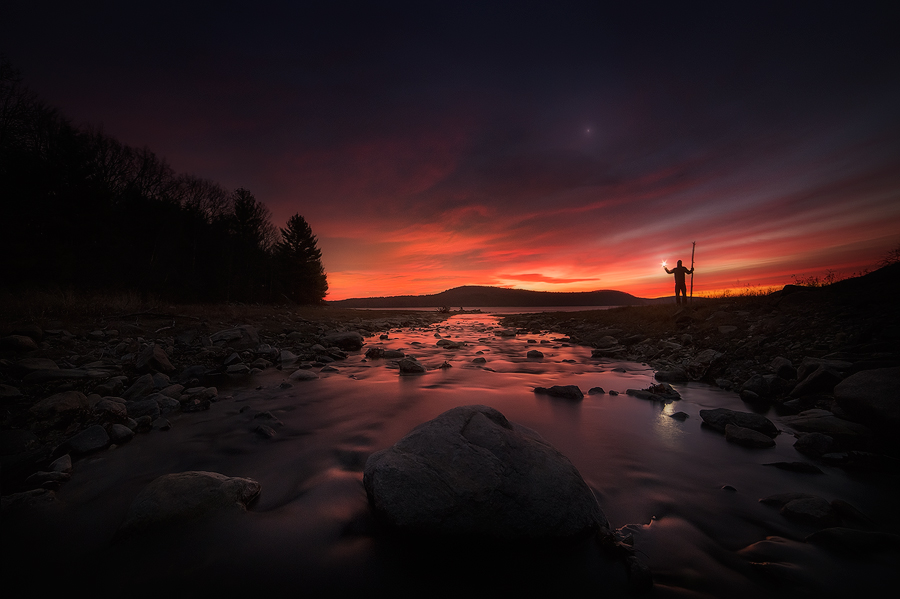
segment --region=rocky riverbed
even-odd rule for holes
[[[267,308],[214,310],[211,318],[202,306],[168,312],[154,308],[131,314],[86,317],[81,315],[17,320],[9,313],[5,333],[0,339],[0,400],[2,404],[2,428],[0,436],[4,506],[33,499],[13,495],[21,491],[52,490],[67,480],[71,460],[131,441],[133,435],[169,427],[169,414],[207,410],[219,397],[218,386],[244,382],[249,377],[268,369],[285,370],[297,379],[316,377],[315,372],[347,357],[347,351],[359,350],[366,340],[387,333],[391,328],[425,326],[445,319],[450,315],[425,312],[376,312],[317,309],[298,310]]]
[[[825,287],[788,286],[772,295],[698,301],[686,307],[672,305],[620,308],[593,312],[510,315],[503,318],[504,325],[526,331],[554,330],[566,334],[571,342],[591,346],[595,358],[644,362],[654,368],[658,381],[676,382],[703,381],[738,393],[749,409],[794,415],[790,420],[798,430],[830,436],[830,442],[817,451],[850,464],[896,468],[900,450],[896,432],[900,423],[900,312],[897,301],[900,294],[900,263]]]

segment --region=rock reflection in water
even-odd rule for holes
[[[590,542],[567,552],[537,555],[512,549],[501,555],[458,543],[390,538],[370,518],[361,479],[367,455],[393,444],[415,426],[457,405],[486,404],[539,433],[572,461],[595,492],[612,527],[629,526],[639,559],[653,568],[657,596],[749,597],[802,587],[823,596],[887,583],[898,554],[879,554],[868,560],[849,560],[801,542],[816,528],[790,521],[757,500],[776,493],[804,492],[847,501],[889,530],[898,530],[893,481],[874,475],[853,475],[823,465],[826,475],[810,476],[761,466],[768,462],[800,460],[790,435],[782,432],[772,449],[750,449],[727,443],[721,434],[701,428],[699,410],[720,407],[745,409],[737,395],[697,383],[676,385],[683,399],[667,405],[625,395],[626,388],[643,389],[655,382],[649,366],[591,358],[590,348],[573,346],[554,335],[495,335],[497,321],[489,315],[460,315],[436,327],[390,332],[388,340],[369,339],[367,346],[313,379],[282,387],[289,373],[270,369],[227,390],[210,411],[173,417],[171,430],[140,436],[128,445],[76,463],[72,480],[58,492],[60,506],[38,524],[24,519],[4,528],[40,554],[42,566],[72,568],[72,581],[149,581],[163,588],[206,590],[222,587],[279,593],[343,594],[366,591],[463,593],[488,573],[497,588],[625,593],[624,571],[604,561]],[[198,469],[259,481],[263,492],[248,512],[157,531],[113,544],[113,537],[136,493],[159,475]],[[365,358],[364,351],[374,346],[403,351],[428,368],[424,374],[401,374],[394,359]],[[584,392],[593,387],[621,392],[586,395],[580,402],[534,393],[535,386],[576,385]],[[262,413],[272,436],[256,433]],[[527,358],[528,350],[540,346],[542,359]],[[436,346],[436,332],[455,343]],[[669,417],[678,410],[688,415],[684,421]]]

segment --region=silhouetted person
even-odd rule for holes
[[[687,303],[686,282],[686,274],[693,274],[693,268],[689,269],[683,266],[681,260],[678,260],[677,265],[674,269],[670,270],[664,266],[663,267],[668,274],[674,274],[675,278],[675,292],[676,304]],[[681,295],[679,298],[679,291]]]

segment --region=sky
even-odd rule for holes
[[[0,52],[20,70],[29,89],[79,124],[97,126],[129,146],[148,147],[178,172],[248,189],[271,210],[276,227],[297,212],[306,218],[319,240],[331,299],[435,293],[461,285],[488,285],[550,291],[621,290],[644,298],[672,295],[674,283],[660,263],[690,262],[695,241],[693,294],[708,295],[736,288],[780,287],[799,277],[852,274],[874,268],[900,241],[900,9],[890,2],[489,2],[101,2],[13,2],[0,5]]]

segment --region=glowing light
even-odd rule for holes
[[[664,269],[667,265],[667,261],[665,259],[661,264]]]

